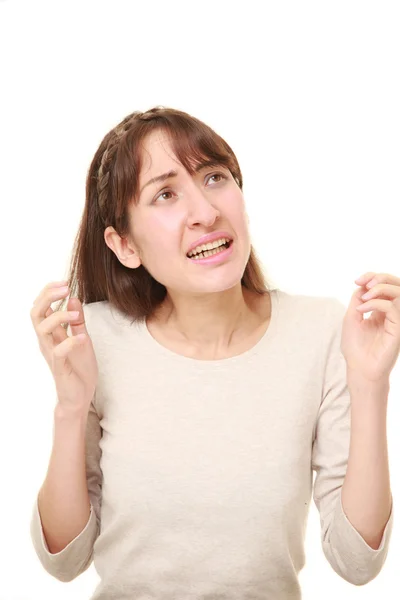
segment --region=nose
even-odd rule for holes
[[[188,217],[187,219],[189,227],[197,224],[201,224],[207,226],[211,226],[220,215],[220,211],[201,190],[200,191],[195,185],[190,194],[190,198],[188,202]]]

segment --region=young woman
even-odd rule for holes
[[[391,514],[378,549],[368,544],[344,513],[341,497],[349,450],[350,414],[345,362],[339,345],[345,307],[336,299],[288,294],[267,284],[250,240],[240,167],[232,148],[206,124],[179,110],[157,107],[145,112],[133,112],[105,136],[94,157],[87,176],[86,200],[66,289],[57,282],[44,287],[30,312],[42,351],[52,371],[58,392],[54,418],[54,441],[48,471],[32,512],[31,535],[36,552],[44,568],[60,581],[71,581],[85,571],[93,561],[100,578],[92,600],[199,599],[284,600],[301,598],[298,576],[305,563],[304,538],[311,496],[320,512],[322,548],[332,568],[348,582],[359,586],[376,577],[385,562],[392,526]],[[54,312],[50,304],[62,300]]]

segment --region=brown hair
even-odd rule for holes
[[[144,322],[165,298],[167,288],[155,280],[143,265],[135,269],[125,267],[104,241],[104,230],[111,225],[122,238],[130,235],[128,208],[131,202],[137,203],[140,173],[142,164],[141,144],[148,134],[155,130],[162,130],[168,132],[176,156],[191,175],[195,173],[196,164],[204,160],[227,166],[242,191],[243,185],[242,173],[233,150],[217,133],[199,119],[179,110],[157,106],[145,112],[136,111],[127,116],[103,138],[94,156],[88,171],[86,182],[86,197],[84,209],[74,243],[68,277],[70,297],[77,296],[83,305],[105,300],[135,321]],[[258,294],[264,294],[269,289],[260,263],[251,245],[251,252],[241,280],[243,286]],[[61,310],[69,299],[64,297],[55,310]]]

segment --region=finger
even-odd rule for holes
[[[45,318],[45,314],[51,304],[58,300],[67,296],[69,292],[68,286],[63,287],[57,286],[52,285],[54,284],[47,284],[42,290],[33,303],[31,311],[31,317],[37,322],[38,319],[42,320]]]
[[[375,272],[369,272],[365,273],[354,281],[360,285],[366,285],[367,282],[373,278],[376,274]]]
[[[62,323],[57,326],[54,327],[52,333],[53,342],[53,346],[61,343],[66,339],[67,335],[65,328],[64,328]],[[45,314],[46,318],[55,313],[51,307],[49,307]]]
[[[364,303],[358,307],[356,307],[358,311],[362,313],[376,310],[379,314],[386,315],[384,320],[388,327],[390,327],[389,333],[393,335],[398,335],[399,328],[400,324],[400,311],[391,300],[374,299]]]
[[[30,312],[31,319],[34,326],[35,330],[46,317],[46,314],[52,303],[54,303],[59,300],[68,296],[69,289],[65,288],[51,287],[51,283],[44,288],[35,301]]]
[[[67,318],[58,326],[62,329],[55,329],[56,335],[55,341],[59,343],[63,341],[66,335],[70,335],[74,336],[81,335],[89,336],[86,325],[85,317],[81,301],[76,297],[71,297],[67,302],[67,311],[62,311],[66,314],[72,311],[77,312],[79,316],[72,318]],[[69,327],[69,333],[67,332]]]
[[[47,316],[38,327],[37,331],[41,335],[46,336],[52,335],[61,323],[69,323],[78,318],[72,314],[72,311],[52,311],[52,313]],[[64,341],[67,335],[65,331],[61,327],[63,333],[59,332],[56,334],[62,336],[62,338],[60,341]],[[51,308],[48,310],[52,310]]]
[[[395,275],[387,273],[377,273],[376,276],[376,283],[385,283],[392,284],[400,286],[400,278],[395,276]]]
[[[51,308],[51,304],[60,299],[67,296],[70,290],[57,286],[53,287],[53,284],[49,284],[44,287],[39,295],[35,300],[32,308],[30,312],[31,319],[36,333],[38,334],[38,328],[45,319],[54,312]],[[65,340],[65,332],[63,333],[63,329],[61,326],[54,332],[58,342]]]
[[[87,332],[85,317],[81,301],[77,297],[69,298],[68,305],[68,311],[79,311],[79,316],[75,319],[69,323],[72,335],[77,336],[75,335],[83,334],[88,335],[88,330]]]
[[[371,288],[371,282],[374,286],[379,283],[387,283],[396,285],[400,286],[400,278],[392,274],[388,273],[383,273],[379,272],[379,273],[370,272],[365,274],[358,279],[354,281],[360,285],[364,284]]]
[[[85,343],[85,339],[79,337],[73,336],[67,336],[65,340],[61,343],[55,346],[52,352],[52,370],[55,376],[60,378],[65,375],[65,368],[66,362],[69,356],[80,346]]]
[[[377,285],[368,290],[361,296],[363,300],[368,300],[380,296],[384,296],[392,299],[400,297],[400,286],[387,284],[377,284]]]
[[[40,291],[40,292],[33,302],[33,305],[36,305],[43,297],[47,292],[50,289],[58,289],[62,287],[68,287],[68,281],[54,281],[56,282],[51,282],[45,285]]]

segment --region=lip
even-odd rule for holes
[[[205,235],[201,237],[193,243],[189,247],[186,252],[186,256],[192,250],[198,246],[204,244],[211,243],[221,238],[226,238],[233,241],[233,236],[225,231],[218,231],[213,233]]]
[[[221,263],[223,262],[231,256],[233,252],[234,241],[232,240],[228,248],[213,255],[209,256],[205,258],[198,259],[194,259],[187,257],[191,262],[200,265],[211,265]]]

